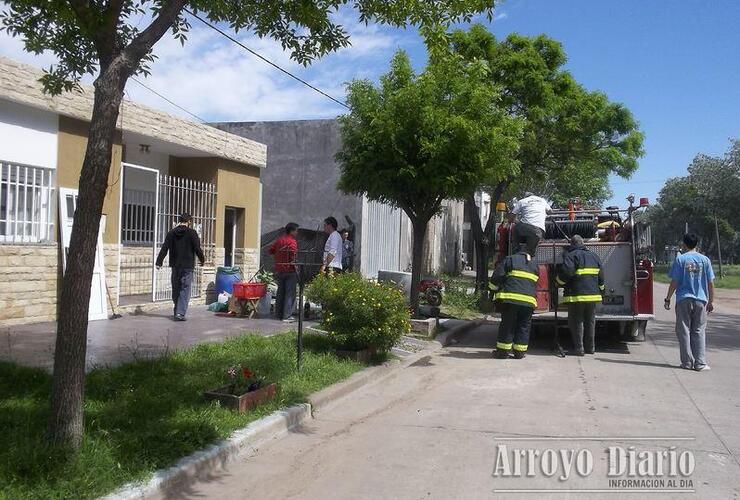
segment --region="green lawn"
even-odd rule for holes
[[[270,338],[246,335],[220,343],[200,345],[153,361],[142,361],[110,369],[98,369],[87,377],[85,412],[85,438],[81,451],[75,458],[67,460],[61,450],[45,447],[42,437],[47,417],[51,376],[40,370],[24,368],[10,363],[0,363],[0,498],[77,499],[94,498],[107,493],[129,481],[146,479],[156,470],[170,465],[180,458],[230,435],[233,431],[280,408],[306,401],[310,394],[345,378],[363,367],[358,363],[339,360],[333,356],[327,339],[313,335],[304,336],[305,353],[301,373],[295,372],[295,334],[283,334]],[[240,363],[254,369],[269,381],[279,382],[277,396],[271,403],[244,414],[238,414],[203,400],[201,391],[222,385],[226,367]]]
[[[715,283],[716,288],[740,289],[740,265],[723,265],[723,278],[720,279],[719,274],[719,268],[716,263],[712,265],[716,276]],[[667,265],[655,265],[654,280],[661,283],[670,283],[670,280],[667,275],[668,269]]]

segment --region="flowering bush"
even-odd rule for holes
[[[259,389],[264,385],[264,380],[262,377],[258,377],[256,373],[245,366],[241,365],[236,365],[228,368],[226,373],[228,381],[228,387],[231,394],[239,395]]]
[[[374,348],[381,351],[388,351],[400,338],[411,329],[409,312],[403,294],[391,285],[366,280],[358,273],[346,273],[330,277],[322,275],[316,277],[307,290],[307,296],[310,300],[321,304],[324,312],[324,326],[339,348],[350,350],[358,350],[368,348]]]

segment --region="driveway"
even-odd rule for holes
[[[524,360],[491,360],[490,353],[495,341],[495,325],[484,325],[460,339],[459,343],[422,359],[388,379],[351,394],[284,439],[249,454],[220,473],[171,493],[171,498],[258,499],[366,499],[615,498],[705,498],[740,498],[740,335],[740,311],[729,301],[718,304],[709,321],[708,360],[713,370],[700,373],[678,369],[678,350],[673,331],[673,314],[658,308],[658,319],[649,326],[647,342],[626,344],[600,342],[596,356],[557,358],[550,354],[543,339]],[[642,470],[656,472],[656,462],[661,460],[664,476],[651,477],[628,471],[608,481],[609,448],[642,454]],[[581,470],[588,471],[588,456],[592,459],[590,473],[581,478],[573,464],[570,470],[563,463],[570,457],[582,457]],[[657,285],[655,305],[661,305],[666,287]],[[670,477],[671,457],[684,458]],[[525,459],[538,453],[530,471]],[[547,476],[553,463],[558,466],[552,478]],[[651,482],[629,483],[626,479],[646,479]],[[540,457],[557,458],[545,464]]]
[[[207,310],[205,306],[191,306],[188,311],[188,321],[175,323],[169,308],[136,314],[124,314],[122,318],[111,320],[90,321],[88,329],[88,341],[86,363],[88,370],[98,366],[112,366],[139,359],[161,355],[169,350],[180,348],[199,343],[217,341],[249,332],[268,336],[278,333],[297,329],[297,323],[288,324],[272,319],[252,319],[218,316]],[[56,323],[41,323],[3,328],[0,332],[0,360],[10,360],[23,365],[52,369],[56,334]]]

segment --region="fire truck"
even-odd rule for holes
[[[537,307],[532,319],[533,326],[539,326],[567,321],[567,308],[562,299],[562,288],[557,287],[555,279],[564,251],[570,244],[570,238],[577,234],[583,237],[586,247],[600,257],[604,273],[605,289],[602,300],[596,309],[598,329],[608,328],[615,329],[626,339],[643,342],[648,321],[654,319],[653,300],[653,263],[650,258],[652,247],[651,231],[647,222],[636,216],[649,205],[647,198],[641,198],[636,206],[634,196],[629,195],[629,208],[608,207],[604,209],[583,209],[572,203],[566,210],[554,210],[549,214],[544,238],[539,244],[535,257],[539,267],[539,280],[537,284]],[[514,224],[503,223],[498,225],[497,234],[499,260],[513,251],[512,232]]]

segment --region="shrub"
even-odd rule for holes
[[[358,350],[368,348],[373,348],[383,351],[389,351],[402,335],[411,331],[410,316],[403,294],[391,285],[366,280],[358,273],[347,273],[329,277],[321,275],[315,278],[307,290],[307,296],[310,300],[321,304],[324,312],[324,327],[339,348],[350,350]]]

